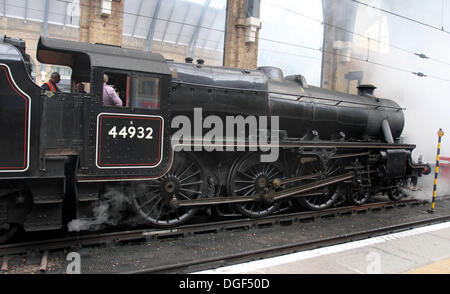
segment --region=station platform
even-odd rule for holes
[[[450,222],[438,224],[373,238],[327,247],[272,258],[205,271],[198,272],[195,274],[450,274]]]

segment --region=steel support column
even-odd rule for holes
[[[49,0],[45,0],[45,9],[44,14],[43,31],[43,36],[46,37],[47,37],[48,22],[49,10]]]
[[[190,51],[190,55],[193,59],[194,58],[195,52],[195,48],[197,43],[201,28],[201,26],[204,20],[204,18],[209,7],[211,3],[211,0],[207,0],[205,4],[202,12],[197,23],[196,28],[189,44]]]
[[[28,0],[25,0],[24,9],[24,23],[27,23],[28,11]]]
[[[182,23],[183,23],[179,31],[176,42],[176,46],[178,46],[180,38],[181,38],[182,32],[184,28],[184,23],[185,25],[186,21],[191,9],[191,5],[188,5],[188,9],[187,7],[186,12]]]
[[[43,31],[43,36],[46,37],[47,37],[48,24],[49,8],[49,0],[45,0],[45,9],[44,14]],[[43,64],[41,66],[41,73],[46,72],[46,66],[47,65]],[[43,81],[45,80],[43,79],[42,79]]]
[[[63,24],[65,28],[66,25],[67,11],[69,6],[69,2],[67,2],[65,6],[64,16],[64,20]]]
[[[135,35],[135,32],[137,25],[138,20],[140,15],[139,15],[142,9],[143,1],[144,0],[140,0],[136,17],[133,27],[132,33],[132,37],[136,36]]]
[[[174,0],[172,6],[168,19],[168,20],[165,26],[162,39],[162,42],[164,42],[168,29],[168,27],[172,18],[176,5],[176,0]]]
[[[156,4],[155,10],[153,16],[152,21],[149,27],[146,40],[146,49],[147,51],[151,51],[152,49],[153,38],[154,36],[156,24],[160,9],[161,8],[162,0],[158,0]]]

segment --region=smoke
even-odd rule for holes
[[[406,72],[381,66],[362,63],[360,65],[364,72],[364,78],[363,83],[372,83],[378,87],[375,94],[380,97],[391,99],[406,109],[405,114],[405,127],[403,135],[405,142],[417,145],[414,155],[416,159],[423,154],[424,160],[431,163],[435,162],[438,139],[437,132],[441,128],[450,133],[450,118],[448,114],[450,107],[450,100],[448,96],[450,89],[450,82],[437,78],[450,79],[450,54],[447,50],[450,46],[450,38],[441,32],[407,21],[391,15],[382,14],[378,17],[369,18],[364,16],[364,10],[360,9],[356,23],[356,27],[361,34],[368,35],[384,42],[383,44],[372,41],[370,45],[369,61],[375,62],[402,69]],[[393,4],[388,1],[381,1],[382,7],[407,14],[417,14],[420,20],[431,17],[419,12],[425,11],[432,12],[435,8],[437,13],[442,7],[435,0],[429,3],[410,1]],[[450,155],[450,145],[444,136],[441,155]],[[422,53],[434,59],[421,59],[416,55],[409,52]],[[426,77],[419,77],[412,72],[426,74]],[[397,46],[410,51],[406,52],[391,46]],[[358,42],[362,38],[355,38],[354,43]],[[360,50],[361,57],[367,54]],[[436,20],[426,19],[428,23]],[[434,3],[436,7],[430,7]]]
[[[436,159],[438,140],[437,132],[441,127],[447,134],[442,138],[441,155],[450,157],[450,117],[448,113],[450,109],[450,100],[448,96],[450,89],[450,41],[449,35],[437,30],[379,11],[375,13],[369,13],[372,9],[358,5],[354,32],[371,38],[371,40],[356,35],[352,35],[352,56],[378,64],[374,64],[352,60],[347,64],[343,64],[344,73],[350,71],[364,71],[363,84],[372,84],[377,86],[376,96],[396,101],[400,106],[405,108],[405,127],[402,136],[403,142],[417,146],[412,155],[416,162],[421,154],[425,162],[433,165]],[[441,1],[422,1],[414,0],[401,2],[381,0],[375,6],[401,14],[435,26],[440,27],[445,19],[435,18],[442,13]],[[419,179],[419,191],[408,191],[412,196],[421,199],[431,199],[433,191],[434,173]],[[446,167],[442,167],[444,175],[439,175],[437,196],[450,195],[450,182],[445,174]],[[419,58],[419,54],[424,54],[431,58]],[[422,73],[427,76],[420,77],[412,73]],[[445,12],[447,16],[450,12],[450,5]]]
[[[432,202],[434,183],[434,173],[430,173],[432,174],[419,178],[417,186],[415,188],[405,189],[403,191],[407,196],[412,198],[429,202]],[[438,199],[449,194],[450,188],[450,179],[445,177],[441,177],[443,178],[438,178],[438,182],[436,192],[436,198]]]
[[[430,164],[431,171],[429,175],[424,175],[419,178],[417,186],[411,190],[405,191],[406,194],[412,197],[420,200],[424,200],[430,202],[433,197],[434,186],[435,180],[435,175],[436,165]],[[440,164],[439,172],[437,180],[436,191],[436,198],[441,198],[441,197],[450,195],[450,165],[447,160],[442,160]]]
[[[98,204],[93,208],[94,216],[92,219],[75,219],[68,223],[67,227],[69,232],[92,231],[99,230],[108,226],[116,226],[119,224],[129,224],[134,223],[134,219],[128,219],[131,203],[130,199],[121,190],[114,188],[108,188],[106,192],[102,197]]]

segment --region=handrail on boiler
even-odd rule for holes
[[[345,103],[364,106],[368,106],[375,107],[375,109],[383,108],[392,109],[396,110],[397,112],[402,110],[406,110],[406,108],[397,107],[380,105],[368,103],[361,102],[357,102],[331,98],[302,95],[299,95],[287,93],[275,92],[265,90],[251,89],[238,88],[228,87],[224,87],[220,86],[191,83],[176,80],[172,82],[174,83],[184,85],[202,87],[210,88],[215,89],[220,89],[236,91],[257,92],[257,93],[274,94],[297,97],[297,101],[301,101],[301,99],[306,98],[327,101],[337,102],[335,106],[342,104],[340,103]]]

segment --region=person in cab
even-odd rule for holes
[[[87,94],[86,90],[85,92],[85,87],[84,83],[83,83],[80,82],[76,84],[76,93],[83,94]]]
[[[108,85],[107,84],[107,83],[109,79],[108,75],[104,74],[103,94],[103,105],[106,106],[116,106],[120,107],[124,105],[122,101],[116,92],[114,88]]]
[[[55,92],[61,92],[59,89],[57,85],[60,81],[61,80],[60,75],[58,72],[53,72],[50,77],[50,80],[42,85],[41,88],[46,91]]]

